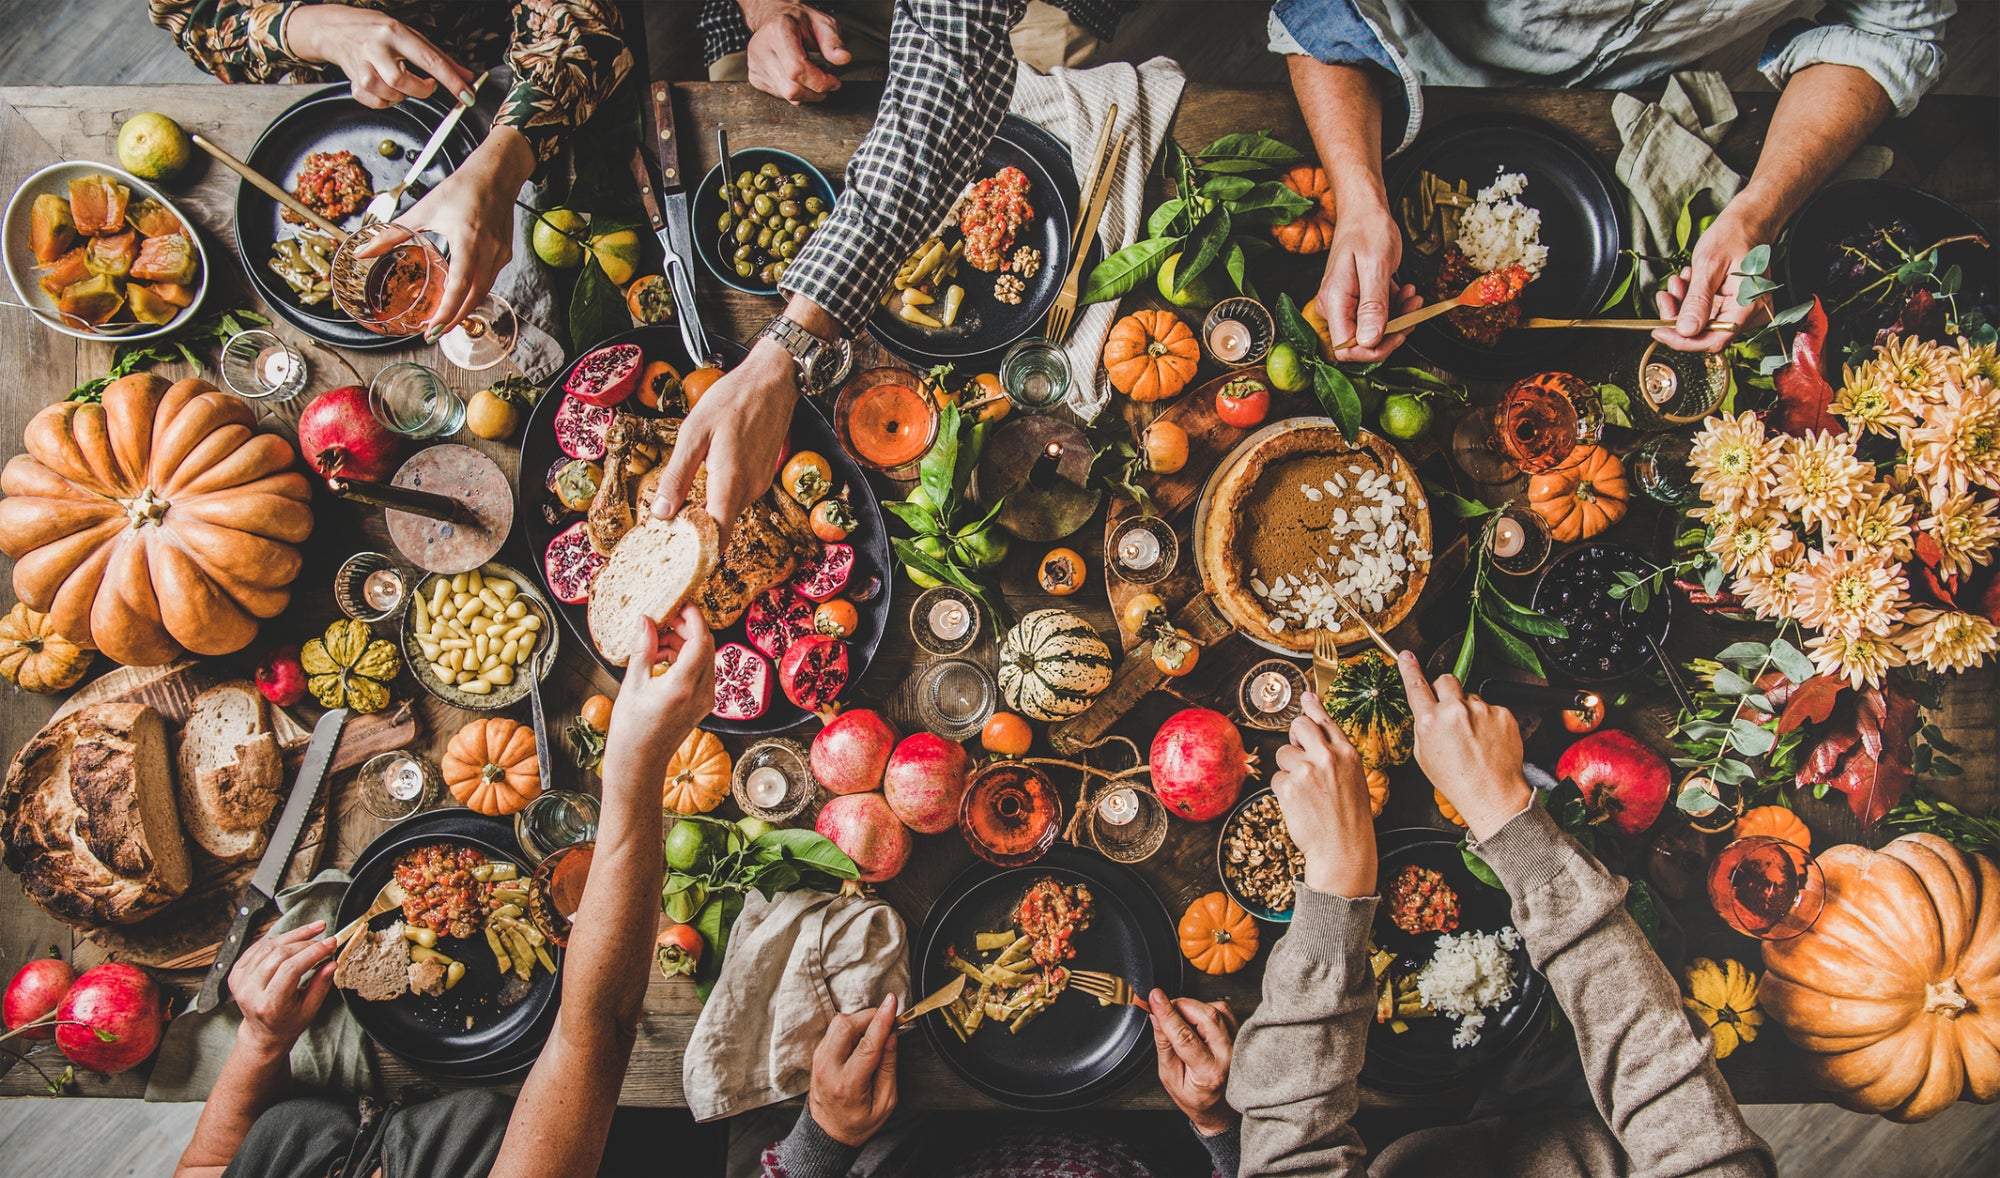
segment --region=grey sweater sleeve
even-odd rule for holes
[[[1596,1105],[1626,1155],[1630,1175],[1774,1175],[1777,1169],[1769,1146],[1748,1127],[1712,1057],[1707,1036],[1695,1033],[1680,1003],[1677,983],[1623,907],[1627,887],[1559,829],[1543,807],[1532,806],[1474,847],[1511,894],[1514,924],[1574,1026],[1585,1074]]]
[[[837,1141],[825,1133],[812,1118],[809,1108],[802,1108],[794,1129],[786,1138],[766,1148],[761,1158],[763,1178],[844,1178],[861,1151]]]
[[[1378,902],[1376,896],[1352,900],[1314,891],[1300,882],[1292,921],[1266,963],[1261,1005],[1240,1029],[1234,1048],[1228,1091],[1229,1103],[1243,1114],[1239,1141],[1240,1175],[1334,1175],[1362,1173],[1367,1151],[1350,1122],[1358,1104],[1358,1079],[1375,995],[1366,946]]]

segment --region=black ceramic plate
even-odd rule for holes
[[[1524,290],[1520,300],[1524,316],[1575,318],[1589,316],[1599,308],[1614,284],[1622,245],[1624,197],[1593,152],[1565,132],[1537,120],[1513,114],[1487,114],[1454,121],[1424,135],[1396,161],[1388,185],[1393,210],[1425,170],[1451,183],[1463,179],[1471,193],[1491,184],[1500,172],[1522,173],[1528,180],[1520,202],[1541,212],[1540,241],[1549,248],[1545,271]],[[1551,329],[1508,331],[1492,349],[1473,343],[1440,317],[1417,327],[1409,342],[1425,360],[1462,376],[1502,378],[1531,372],[1572,347],[1573,332]],[[1414,283],[1427,304],[1433,300],[1432,283],[1440,254],[1423,255],[1409,243],[1406,231],[1399,282]]]
[[[1536,637],[1536,643],[1550,668],[1577,683],[1600,684],[1615,681],[1655,662],[1645,637],[1649,632],[1656,643],[1664,644],[1671,618],[1673,593],[1652,592],[1643,611],[1634,609],[1629,599],[1620,602],[1607,596],[1619,570],[1649,575],[1655,567],[1637,550],[1621,545],[1590,542],[1576,545],[1556,554],[1537,579],[1530,605],[1537,612],[1565,623],[1571,633],[1565,638]]]
[[[504,980],[484,936],[463,940],[440,938],[438,949],[467,966],[461,983],[440,997],[409,995],[390,1002],[370,1002],[340,991],[350,1012],[375,1042],[425,1071],[462,1078],[504,1075],[530,1063],[545,1041],[560,994],[560,976],[538,968],[525,996],[506,1006],[498,1001]],[[391,876],[397,859],[406,851],[435,842],[471,847],[495,861],[513,862],[527,871],[510,823],[459,807],[422,812],[390,828],[364,849],[351,868],[353,880],[341,901],[335,923],[339,928],[364,912]],[[371,921],[372,928],[386,927],[401,915],[393,910]],[[561,952],[551,948],[560,969]]]
[[[892,565],[888,537],[875,493],[859,467],[846,455],[825,416],[811,403],[801,398],[792,423],[794,449],[818,451],[832,465],[835,487],[846,488],[859,525],[847,541],[855,548],[856,562],[850,581],[851,588],[879,578],[880,588],[873,600],[856,602],[859,628],[848,639],[851,683],[861,680],[890,622]],[[517,479],[519,499],[517,521],[531,555],[532,566],[544,589],[549,587],[543,556],[550,541],[582,516],[563,512],[547,487],[548,472],[565,457],[555,439],[552,420],[563,398],[561,388],[580,357],[553,379],[535,406],[523,437]],[[804,723],[811,715],[789,702],[774,683],[772,703],[764,715],[753,721],[730,721],[711,716],[701,722],[704,728],[722,734],[765,735],[787,731]],[[691,368],[677,327],[660,325],[638,328],[604,342],[639,344],[648,360],[663,359],[685,373]],[[579,645],[615,676],[624,673],[603,657],[589,635],[587,602],[573,605],[552,600],[554,609]],[[733,367],[747,354],[741,345],[710,332],[709,337],[727,366]],[[716,642],[745,641],[740,622],[716,634]]]
[[[1512,953],[1520,980],[1512,1001],[1489,1012],[1478,1043],[1464,1048],[1451,1047],[1458,1020],[1440,1016],[1407,1020],[1409,1030],[1397,1035],[1388,1024],[1371,1021],[1361,1081],[1384,1091],[1410,1093],[1442,1089],[1502,1061],[1543,1022],[1549,995],[1547,980],[1534,969],[1525,945]],[[1405,866],[1416,865],[1438,871],[1460,898],[1461,922],[1458,930],[1494,933],[1512,924],[1508,894],[1480,882],[1465,866],[1454,835],[1425,826],[1386,832],[1378,836],[1380,887],[1385,896],[1396,874]],[[1417,969],[1430,960],[1440,934],[1406,935],[1390,921],[1386,904],[1379,909],[1373,932],[1378,945],[1399,955],[1399,967]]]
[[[739,243],[718,231],[719,218],[727,209],[721,190],[724,181],[720,163],[706,172],[692,198],[690,215],[696,253],[713,276],[727,286],[750,294],[775,295],[776,284],[760,283],[755,276],[743,279],[734,272],[734,253]],[[810,191],[797,199],[819,197],[831,209],[838,194],[833,184],[810,162],[790,152],[768,148],[732,148],[731,163],[737,172],[754,171],[767,162],[776,164],[786,175],[803,174],[808,178]]]
[[[317,91],[290,107],[268,126],[244,159],[250,166],[289,190],[308,155],[317,151],[350,150],[369,173],[376,192],[399,183],[413,158],[450,109],[440,103],[415,97],[378,111],[355,102],[345,84]],[[310,308],[299,303],[293,290],[267,266],[274,242],[297,233],[298,227],[283,221],[279,203],[245,181],[239,181],[234,222],[236,245],[250,278],[265,302],[296,328],[323,342],[356,349],[390,346],[408,337],[383,336],[358,325],[330,299]],[[460,165],[478,144],[474,133],[463,120],[404,199],[405,211],[423,186],[435,186]],[[384,140],[394,140],[403,150],[396,159],[384,158],[377,149]],[[360,211],[341,224],[348,230],[360,227]]]
[[[868,322],[870,334],[889,352],[921,369],[943,362],[962,362],[978,358],[994,358],[1017,341],[1042,330],[1070,263],[1069,243],[1079,201],[1078,187],[1067,148],[1045,129],[1009,114],[986,150],[974,179],[983,179],[1008,166],[1018,167],[1030,180],[1028,199],[1036,216],[1016,233],[1016,248],[1025,245],[1041,251],[1043,261],[1033,277],[1027,280],[1020,304],[1005,304],[992,297],[997,276],[961,264],[955,280],[966,292],[960,314],[952,327],[932,331],[903,321],[887,310],[878,309]],[[955,226],[944,235],[949,244],[959,238]]]
[[[958,975],[943,961],[946,947],[955,945],[969,952],[975,933],[1008,927],[1012,910],[1032,883],[1045,876],[1088,886],[1096,906],[1091,926],[1076,936],[1072,968],[1098,970],[1123,976],[1146,993],[1156,986],[1176,995],[1182,981],[1175,927],[1159,899],[1131,869],[1079,848],[1060,844],[1036,864],[1011,870],[980,863],[961,874],[931,906],[916,944],[916,998],[932,993]],[[934,1016],[922,1019],[924,1032],[934,1050],[972,1087],[1012,1107],[1038,1111],[1075,1110],[1102,1098],[1154,1058],[1149,1020],[1135,1007],[1104,1007],[1080,992],[1069,992],[1016,1035],[998,1027],[983,1028],[963,1043]]]

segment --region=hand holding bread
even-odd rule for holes
[[[325,921],[314,921],[285,932],[267,936],[248,947],[230,971],[229,988],[244,1017],[238,1039],[245,1047],[286,1053],[308,1027],[332,987],[335,970],[333,937],[324,937]]]
[[[625,678],[614,705],[606,743],[603,777],[607,791],[631,776],[656,793],[668,760],[694,726],[712,709],[714,690],[714,641],[697,607],[685,602],[664,630],[643,617],[632,623],[638,649],[627,666]]]

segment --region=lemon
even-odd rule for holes
[[[1308,386],[1310,379],[1307,368],[1294,348],[1287,343],[1279,342],[1272,346],[1266,362],[1267,375],[1273,386],[1287,392],[1301,392]]]
[[[534,251],[542,262],[556,269],[571,269],[581,265],[584,256],[583,247],[577,239],[587,226],[586,218],[574,210],[559,208],[543,212],[532,225],[531,240]]]
[[[635,230],[620,230],[612,233],[590,237],[589,243],[590,251],[613,284],[622,287],[635,276],[640,259],[640,238]]]
[[[1433,411],[1426,401],[1410,394],[1398,393],[1386,398],[1380,411],[1380,426],[1383,433],[1400,440],[1412,440],[1423,435],[1430,429],[1433,419]]]
[[[1176,293],[1174,289],[1176,268],[1183,254],[1176,253],[1167,257],[1158,274],[1157,288],[1163,298],[1177,307],[1206,309],[1219,301],[1223,292],[1212,280],[1218,269],[1214,264],[1190,281],[1183,290]]]
[[[121,166],[134,175],[147,180],[167,180],[184,169],[192,156],[192,143],[183,128],[171,118],[160,113],[146,112],[132,116],[124,122],[118,134],[116,149]]]

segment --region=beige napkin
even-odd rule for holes
[[[1041,126],[1068,146],[1079,185],[1086,183],[1094,161],[1090,157],[1111,104],[1119,107],[1112,133],[1127,132],[1127,143],[1097,229],[1106,255],[1133,243],[1144,226],[1145,180],[1166,136],[1186,81],[1180,66],[1170,58],[1158,57],[1137,66],[1120,62],[1082,70],[1058,67],[1045,77],[1022,63],[1009,111]],[[1116,314],[1116,300],[1080,308],[1065,349],[1074,378],[1067,405],[1084,419],[1093,420],[1110,401],[1110,389],[1098,376],[1100,353]]]
[[[751,893],[732,930],[722,970],[697,1022],[683,1057],[683,1086],[689,1109],[698,1122],[729,1116],[801,1095],[809,1086],[812,1056],[834,1014],[855,1012],[875,1006],[892,990],[907,1004],[910,981],[904,921],[891,907],[876,898],[794,890],[770,900]]]

